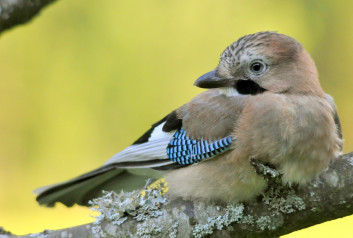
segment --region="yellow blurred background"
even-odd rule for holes
[[[324,90],[335,98],[341,118],[345,140],[344,153],[353,151],[353,69],[353,1],[307,0],[284,1],[274,0],[218,0],[177,0],[124,1],[110,0],[101,1],[85,0],[68,1],[60,0],[43,11],[41,15],[28,24],[3,33],[0,37],[0,225],[16,234],[68,227],[93,221],[90,210],[82,207],[66,208],[60,205],[52,209],[41,207],[36,203],[32,190],[41,186],[69,179],[99,166],[117,152],[130,144],[155,122],[202,91],[191,85],[197,77],[215,68],[219,56],[225,47],[243,35],[265,30],[277,31],[294,37],[304,45],[316,62],[320,73],[320,79]],[[285,237],[353,237],[352,216],[290,234]]]

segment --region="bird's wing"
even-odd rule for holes
[[[339,137],[341,140],[343,139],[342,134],[341,124],[340,119],[337,112],[337,108],[333,98],[331,95],[327,94],[326,93],[326,98],[329,103],[331,106],[332,107],[334,120],[337,128],[337,133]],[[339,143],[340,150],[342,151],[343,146],[342,142],[340,145]]]
[[[229,148],[234,139],[231,134],[234,128],[235,122],[241,113],[243,102],[243,97],[228,97],[222,94],[217,90],[209,90],[196,97],[191,101],[168,115],[156,123],[145,133],[130,146],[125,149],[114,156],[103,165],[105,166],[114,164],[116,167],[128,169],[135,168],[151,168],[161,170],[174,169],[182,167],[208,159],[223,152]]]
[[[161,120],[156,123],[146,132],[131,145],[122,151],[118,153],[105,163],[104,166],[110,165],[114,164],[116,167],[128,169],[131,168],[154,168],[161,167],[173,164],[173,161],[169,160],[166,155],[166,149],[168,144],[173,137],[174,133],[181,128],[182,124],[182,120],[177,117],[177,113],[178,112],[174,111],[168,115]]]
[[[161,176],[155,170],[152,174],[148,168],[163,167],[171,166],[174,162],[166,158],[166,148],[174,133],[177,129],[181,127],[180,120],[176,118],[176,113],[174,111],[156,123],[151,126],[153,127],[144,134],[130,146],[113,157],[101,167],[67,181],[38,188],[33,192],[38,195],[36,199],[39,203],[50,207],[55,205],[56,202],[60,202],[70,207],[76,203],[82,205],[88,205],[89,200],[100,195],[103,190],[109,191],[112,190],[118,192],[122,189],[127,191],[143,187],[147,178],[157,177]],[[174,167],[178,167],[183,165],[176,164]]]
[[[176,163],[184,165],[188,165],[200,162],[203,160],[211,158],[226,151],[230,146],[233,141],[233,137],[230,135],[224,138],[218,140],[212,141],[202,138],[198,140],[193,139],[187,136],[187,132],[182,128],[174,134],[173,139],[169,143],[167,149],[167,157],[172,161]]]
[[[71,206],[76,203],[83,205],[87,205],[88,200],[98,196],[102,190],[113,190],[118,192],[122,189],[130,190],[142,187],[146,179],[159,173],[155,170],[165,170],[176,169],[190,165],[212,157],[223,152],[230,147],[234,139],[231,135],[236,121],[240,115],[243,105],[243,97],[230,97],[220,94],[218,90],[209,90],[196,97],[187,104],[174,111],[156,123],[130,146],[114,156],[99,168],[68,181],[43,187],[34,191],[37,195],[37,201],[48,206],[53,206],[57,202],[61,202],[67,206]],[[155,169],[153,174],[150,173],[150,169]]]

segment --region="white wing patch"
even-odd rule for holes
[[[173,135],[175,132],[175,130],[171,132],[164,132],[162,129],[165,123],[164,121],[163,123],[162,123],[156,127],[154,129],[151,134],[150,139],[149,137],[148,142],[158,140],[166,140],[164,139],[171,140],[173,136]]]
[[[147,142],[139,144],[135,144],[128,147],[115,155],[103,165],[115,163],[132,162],[147,162],[151,160],[162,159],[160,160],[167,159],[166,149],[176,130],[169,132],[163,132],[162,129],[165,123],[165,121],[153,129],[150,137]],[[142,167],[156,167],[173,163],[172,161],[161,161],[161,163],[156,163],[152,165],[146,166],[139,166]]]

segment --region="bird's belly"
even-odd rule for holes
[[[204,162],[184,168],[169,172],[166,176],[166,180],[168,184],[169,192],[168,192],[171,197],[181,197],[185,199],[199,199],[212,201],[229,202],[235,202],[248,200],[254,198],[266,189],[266,183],[264,179],[256,174],[248,161],[236,161],[234,157],[235,155],[234,151],[229,151],[222,155]]]

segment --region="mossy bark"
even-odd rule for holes
[[[144,196],[139,191],[117,194],[109,192],[105,196],[94,201],[94,205],[99,205],[99,209],[102,213],[95,223],[54,231],[47,231],[22,237],[125,237],[129,236],[136,237],[263,237],[276,237],[324,222],[353,214],[353,164],[353,152],[342,156],[333,163],[327,171],[309,185],[303,188],[296,188],[284,187],[275,181],[277,175],[270,169],[273,182],[265,193],[254,201],[243,203],[223,205],[219,204],[210,204],[199,201],[185,201],[181,200],[169,201],[165,196],[160,194],[161,188],[147,189]],[[16,237],[8,234],[2,237]],[[261,170],[265,175],[268,171]]]

